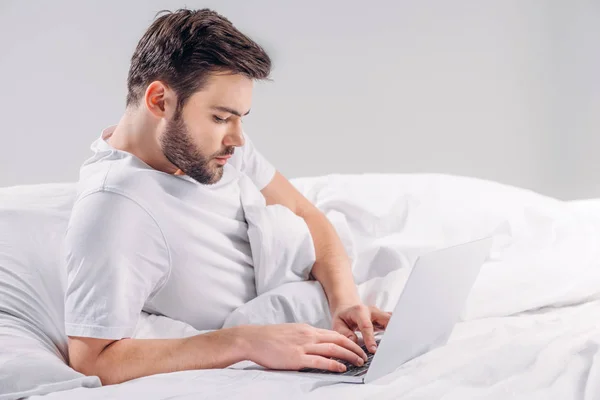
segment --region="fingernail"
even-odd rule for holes
[[[364,364],[364,360],[362,358],[358,358],[357,361],[358,366],[362,366]]]
[[[339,365],[338,368],[339,371],[342,372],[346,371],[346,367],[343,365]]]
[[[375,352],[377,348],[375,345],[373,345],[370,347],[370,351],[372,352]]]

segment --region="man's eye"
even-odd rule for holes
[[[220,123],[225,123],[228,121],[225,119],[223,119],[215,115],[214,114],[213,118],[215,122]]]

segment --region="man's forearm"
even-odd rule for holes
[[[223,368],[229,366],[246,359],[245,346],[241,339],[239,328],[231,328],[181,339],[123,339],[112,343],[108,346],[91,362],[88,357],[80,362],[76,359],[71,359],[71,366],[83,374],[99,376],[104,385],[120,383],[133,379],[154,374],[196,369]],[[70,352],[73,350],[70,343]]]
[[[321,283],[328,298],[330,309],[333,310],[342,305],[349,305],[354,304],[360,301],[352,273],[350,260],[335,229],[322,212],[315,208],[313,211],[302,216],[306,222],[313,238],[316,256],[316,261],[312,270],[312,275]]]
[[[268,205],[275,204],[282,204],[304,219],[311,233],[315,248],[316,260],[311,273],[322,285],[329,301],[330,311],[342,305],[353,305],[360,302],[353,278],[349,259],[335,229],[321,211],[298,191],[284,176],[276,172],[271,182],[261,191]]]

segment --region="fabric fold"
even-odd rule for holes
[[[247,176],[241,173],[239,182],[243,210],[248,226],[248,235],[254,264],[256,291],[259,296],[286,283],[304,281],[308,279],[316,258],[313,240],[305,220],[283,205],[267,205],[264,197]]]

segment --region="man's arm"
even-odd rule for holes
[[[343,305],[354,305],[360,302],[355,283],[352,275],[350,261],[340,240],[335,229],[323,213],[319,210],[305,197],[280,173],[276,172],[271,182],[261,191],[268,204],[280,204],[285,206],[305,220],[312,236],[315,248],[316,260],[312,270],[312,275],[322,284],[328,299],[331,311]]]
[[[358,345],[342,335],[332,331],[319,329],[303,324],[281,324],[264,326],[242,326],[224,329],[181,339],[124,339],[118,340],[81,337],[69,337],[69,363],[72,368],[86,375],[94,375],[99,377],[103,385],[114,384],[149,375],[195,369],[223,368],[244,360],[250,360],[267,368],[286,370],[297,370],[303,368],[317,368],[340,372],[345,371],[345,366],[332,358],[342,359],[357,365],[362,365],[367,358]]]
[[[374,307],[368,307],[363,304],[359,297],[352,273],[350,260],[335,229],[323,213],[319,210],[307,199],[280,173],[276,172],[270,183],[261,191],[268,204],[282,204],[304,219],[313,238],[315,248],[316,260],[311,273],[322,285],[328,300],[333,322],[333,329],[342,334],[357,341],[354,330],[358,330],[362,333],[365,343],[370,351],[374,352],[376,348],[373,321],[384,329],[391,315],[381,311]]]
[[[99,377],[103,385],[114,384],[149,375],[186,370],[209,368],[223,368],[245,359],[244,351],[240,335],[236,334],[235,327],[192,337],[180,339],[131,339],[113,340],[78,337],[69,337],[69,363],[72,368],[88,376],[94,375]],[[201,355],[198,349],[202,349]]]

